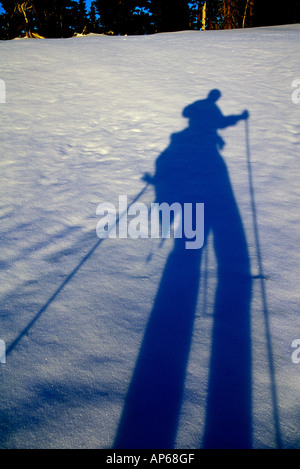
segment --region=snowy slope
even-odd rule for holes
[[[227,445],[260,448],[300,448],[300,363],[292,362],[292,342],[300,337],[299,306],[299,237],[300,229],[299,184],[300,169],[299,162],[300,106],[292,101],[292,81],[300,77],[298,49],[300,25],[245,30],[172,33],[137,37],[92,36],[50,40],[17,40],[0,43],[0,78],[6,82],[6,104],[0,104],[1,125],[0,218],[1,243],[0,338],[7,345],[6,363],[0,364],[0,448],[90,448],[137,447],[135,436],[141,421],[148,430],[146,447],[200,448],[224,446],[223,435],[233,435]],[[187,106],[204,99],[213,88],[223,93],[217,104],[224,115],[239,114],[246,109],[250,112],[248,138],[244,120],[218,131],[226,144],[220,152],[229,173],[234,196],[245,231],[251,272],[250,323],[238,325],[238,311],[231,311],[240,281],[235,266],[225,265],[226,284],[229,289],[232,275],[232,296],[227,292],[223,327],[215,312],[215,291],[220,277],[211,232],[202,254],[199,293],[188,324],[183,309],[176,306],[171,286],[160,304],[162,315],[155,317],[155,301],[168,257],[172,252],[173,240],[141,239],[98,239],[96,207],[103,202],[118,204],[119,195],[126,194],[130,202],[144,188],[143,173],[154,173],[156,160],[169,145],[172,133],[182,137],[189,123],[182,113]],[[166,280],[177,286],[182,271],[182,288],[191,302],[189,263],[181,260]],[[161,416],[171,400],[174,406],[160,443]],[[140,201],[148,205],[156,198],[152,185],[142,195]],[[236,397],[226,395],[223,386],[232,376]],[[245,393],[235,373],[237,367],[249,384]],[[185,159],[192,154],[194,144],[186,139]],[[184,334],[188,342],[182,354],[177,343]],[[233,436],[244,426],[248,438]],[[169,384],[179,389],[177,405]],[[206,151],[202,140],[193,134],[201,151]],[[181,183],[190,186],[186,170]],[[232,330],[238,337],[236,344],[230,340]],[[170,307],[175,314],[161,318]],[[224,234],[227,228],[226,216],[223,220]],[[257,220],[259,239],[254,235]],[[214,336],[215,325],[222,329]],[[227,351],[233,351],[230,363]],[[160,371],[164,359],[167,367]]]

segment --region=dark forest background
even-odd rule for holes
[[[287,0],[280,2],[273,0],[157,0],[94,0],[88,10],[85,0],[1,0],[0,5],[3,11],[0,15],[0,39],[10,39],[21,36],[54,38],[63,37],[70,37],[76,34],[98,33],[117,35],[138,35],[185,30],[228,29],[300,23],[300,0]]]

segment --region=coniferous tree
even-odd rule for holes
[[[5,26],[6,34],[8,34],[9,38],[15,37],[20,35],[23,33],[29,37],[33,28],[33,19],[32,12],[34,5],[32,1],[19,1],[3,0],[2,5],[5,11]]]
[[[88,22],[88,20],[86,8],[86,4],[85,0],[79,0],[78,3],[76,14],[75,13],[76,18],[76,22],[75,27],[77,32],[82,33],[87,33],[89,20]]]
[[[286,0],[283,2],[276,2],[273,0],[255,0],[253,8],[254,13],[253,16],[253,26],[265,26],[287,24],[300,23],[300,0]]]
[[[247,26],[252,26],[254,10],[254,0],[246,0],[246,2],[243,15],[242,28],[246,27]]]
[[[144,1],[146,2],[141,2],[137,5],[133,11],[132,20],[132,27],[134,31],[134,34],[150,34],[155,32],[155,26],[153,22],[152,16],[147,8],[149,1]]]
[[[189,12],[190,16],[189,23],[189,29],[202,29],[202,17],[204,4],[206,4],[206,25],[205,29],[220,29],[222,26],[221,22],[222,20],[222,16],[220,13],[220,0],[197,0],[189,2]]]
[[[74,0],[34,0],[36,5],[36,9],[39,27],[45,37],[69,37],[73,35],[76,30],[78,3]]]
[[[95,5],[99,13],[100,17],[100,22],[102,31],[106,33],[114,32],[117,19],[118,0],[96,0]]]
[[[152,0],[151,3],[150,9],[154,16],[155,23],[157,32],[165,32],[178,31],[188,29],[189,25],[189,15],[188,4],[187,0],[179,0],[175,2],[172,0]]]
[[[223,25],[224,29],[234,29],[238,27],[240,15],[239,11],[239,7],[240,1],[238,0],[223,0],[221,8],[223,9]]]
[[[32,37],[32,32],[34,27],[33,22],[33,16],[35,12],[34,9],[34,4],[32,0],[28,0],[24,1],[25,0],[21,1],[17,1],[15,2],[14,15],[20,15],[20,19],[19,24],[23,26],[19,27],[25,32],[25,36],[28,37]]]
[[[76,27],[76,14],[78,3],[74,0],[33,0],[27,1],[21,0],[17,1],[7,0],[3,0],[2,4],[5,11],[7,25],[6,28],[10,39],[19,35],[36,36],[41,35],[45,37],[69,37],[74,34]]]
[[[9,10],[10,9],[6,9],[0,16],[0,39],[10,39],[17,36],[18,35],[17,22],[13,20],[12,15]]]
[[[94,0],[87,15],[85,0],[2,0],[4,13],[0,15],[0,39],[9,39],[22,35],[30,37],[71,37],[74,33],[91,32],[100,32],[118,34],[141,34],[203,28],[202,19],[204,4],[206,5],[206,16],[205,29],[226,29],[294,23],[300,23],[300,0],[285,0],[284,5],[276,3],[272,0],[128,0]]]
[[[100,21],[102,32],[113,34],[143,34],[150,31],[151,27],[151,22],[149,14],[146,9],[149,3],[149,0],[96,0],[95,5],[100,16]]]
[[[90,10],[88,14],[89,24],[89,32],[95,33],[99,33],[100,31],[100,23],[98,18],[97,17],[95,1],[94,0],[91,4]]]

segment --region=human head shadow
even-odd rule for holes
[[[145,332],[125,402],[114,446],[120,449],[161,448],[174,448],[184,388],[186,370],[189,358],[194,318],[201,279],[200,270],[202,253],[205,248],[208,234],[212,232],[215,255],[217,262],[217,285],[215,300],[204,436],[202,443],[203,448],[251,448],[251,358],[250,325],[251,280],[248,250],[243,226],[225,163],[219,152],[225,143],[217,131],[249,117],[247,111],[237,115],[224,116],[216,103],[221,95],[220,90],[212,90],[205,99],[190,104],[183,111],[183,116],[189,120],[189,125],[183,130],[172,135],[169,146],[156,160],[156,170],[153,178],[147,177],[155,185],[157,203],[204,203],[205,211],[204,247],[200,249],[185,249],[185,237],[175,239],[173,249],[168,257]]]

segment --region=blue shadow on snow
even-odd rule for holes
[[[115,449],[169,449],[174,448],[184,388],[186,370],[190,351],[195,311],[199,289],[201,260],[209,232],[213,234],[214,249],[218,267],[217,272],[218,283],[215,297],[213,326],[204,437],[202,443],[202,448],[251,448],[252,441],[250,307],[251,297],[251,279],[248,250],[242,222],[225,163],[219,151],[225,143],[218,134],[217,130],[232,126],[249,116],[247,110],[239,115],[224,116],[216,104],[221,95],[220,90],[212,90],[206,99],[194,102],[183,110],[183,116],[189,119],[189,126],[182,131],[171,136],[170,146],[157,158],[155,174],[152,181],[156,192],[156,203],[205,203],[205,240],[203,249],[184,249],[185,238],[175,239],[173,248],[167,260],[147,326],[129,388],[114,445]]]

